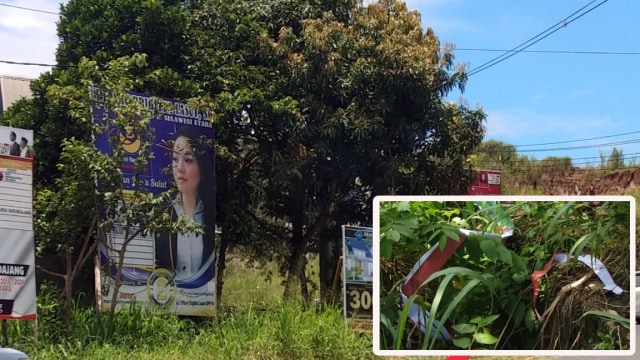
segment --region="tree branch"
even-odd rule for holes
[[[62,280],[66,280],[67,275],[65,274],[54,272],[47,269],[39,265],[36,265],[36,268],[41,271],[52,276],[58,277],[64,279]]]

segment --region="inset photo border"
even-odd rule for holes
[[[629,356],[636,353],[636,259],[636,202],[633,196],[376,196],[373,209],[373,351],[380,356]]]

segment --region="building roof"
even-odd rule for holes
[[[355,249],[365,252],[367,258],[373,258],[371,250],[371,249],[372,248],[362,241],[355,238],[348,238],[346,242],[347,250],[353,252],[354,248]]]
[[[7,110],[11,105],[22,98],[31,98],[32,94],[30,87],[30,85],[33,79],[24,77],[0,74],[0,114]]]

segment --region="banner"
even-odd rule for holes
[[[32,178],[33,155],[32,151],[33,137],[33,130],[27,130],[0,126],[0,319],[36,319],[36,288],[33,220],[33,201]]]
[[[343,281],[344,303],[343,309],[345,318],[353,318],[354,325],[359,328],[371,329],[372,323],[373,261],[373,233],[371,227],[363,227],[342,225],[343,243]]]
[[[151,119],[148,132],[141,136],[105,124],[105,116],[113,117],[112,113],[106,114],[98,100],[106,96],[96,88],[91,88],[94,103],[92,114],[94,123],[108,129],[94,136],[96,147],[103,153],[112,154],[110,139],[118,138],[126,152],[122,165],[122,179],[126,197],[133,194],[133,180],[138,153],[145,142],[150,144],[153,155],[138,174],[138,182],[143,191],[156,195],[174,189],[176,194],[169,206],[173,220],[184,215],[203,226],[204,233],[150,234],[134,238],[126,247],[116,309],[134,302],[164,308],[179,315],[196,316],[215,316],[215,182],[213,142],[214,138],[214,129],[206,114],[195,110],[183,103],[165,99],[171,106],[167,108],[164,103],[144,94],[130,93],[131,97],[149,109],[165,109]],[[107,244],[101,244],[99,252],[102,304],[103,312],[111,307],[118,261],[118,252],[125,240],[124,224],[116,224],[108,235]]]

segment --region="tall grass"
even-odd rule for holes
[[[234,259],[227,268],[221,311],[218,317],[211,319],[183,319],[168,313],[143,311],[137,306],[118,312],[112,317],[79,305],[75,306],[73,312],[73,332],[67,332],[61,320],[62,297],[54,286],[44,282],[38,298],[38,346],[34,345],[33,337],[34,323],[30,321],[10,322],[11,346],[25,351],[34,359],[124,359],[128,360],[167,359],[174,360],[191,359],[373,359],[371,334],[357,332],[346,326],[340,308],[327,308],[320,312],[304,309],[298,301],[283,301],[281,281],[276,265],[271,263],[264,267],[249,266],[245,261]],[[317,261],[310,261],[309,268],[317,268]],[[270,270],[272,274],[269,281],[263,274]]]

